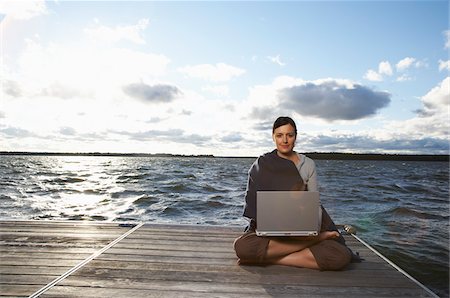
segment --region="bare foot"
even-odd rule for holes
[[[323,241],[324,240],[337,238],[339,237],[339,233],[336,231],[324,231],[326,232],[321,232],[319,235],[319,241]]]

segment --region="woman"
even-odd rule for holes
[[[245,199],[246,203],[244,210],[244,214],[250,221],[245,234],[235,240],[234,248],[239,259],[239,264],[276,264],[324,270],[339,270],[346,266],[351,260],[352,253],[345,245],[345,241],[336,228],[333,222],[323,207],[321,211],[322,215],[321,232],[317,237],[265,237],[257,236],[255,232],[256,226],[256,192],[260,190],[301,190],[318,191],[317,178],[314,161],[309,158],[294,151],[297,132],[295,123],[290,117],[280,117],[273,123],[273,139],[276,145],[276,149],[259,157],[253,164],[250,170]]]

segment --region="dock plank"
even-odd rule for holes
[[[0,221],[0,295],[18,297],[29,296],[104,246],[124,233],[129,228],[123,229],[116,224],[100,223],[70,222],[30,221]]]
[[[233,240],[242,233],[242,227],[193,226],[145,224],[43,293],[40,297],[72,297],[76,296],[91,297],[231,297],[290,297],[294,296],[323,297],[333,296],[342,297],[431,297],[430,293],[406,277],[356,239],[349,235],[345,236],[348,245],[365,259],[362,263],[352,263],[344,271],[332,272],[282,266],[239,266],[232,247]],[[29,296],[56,276],[65,272],[84,258],[129,230],[114,223],[78,223],[56,222],[54,230],[52,222],[24,222],[0,224],[0,275],[1,296]]]

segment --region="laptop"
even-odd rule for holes
[[[257,236],[317,236],[320,231],[321,220],[319,192],[307,191],[258,191],[256,199],[256,219],[257,223],[256,232]]]

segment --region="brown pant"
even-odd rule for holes
[[[351,259],[351,252],[346,246],[334,240],[324,240],[309,247],[321,271],[322,270],[340,270],[350,263]],[[237,257],[244,263],[259,264],[263,265],[268,263],[266,256],[267,248],[271,237],[263,237],[257,236],[255,232],[250,231],[237,238],[234,243],[234,247]],[[289,238],[285,237],[278,237],[275,239],[289,241]]]

